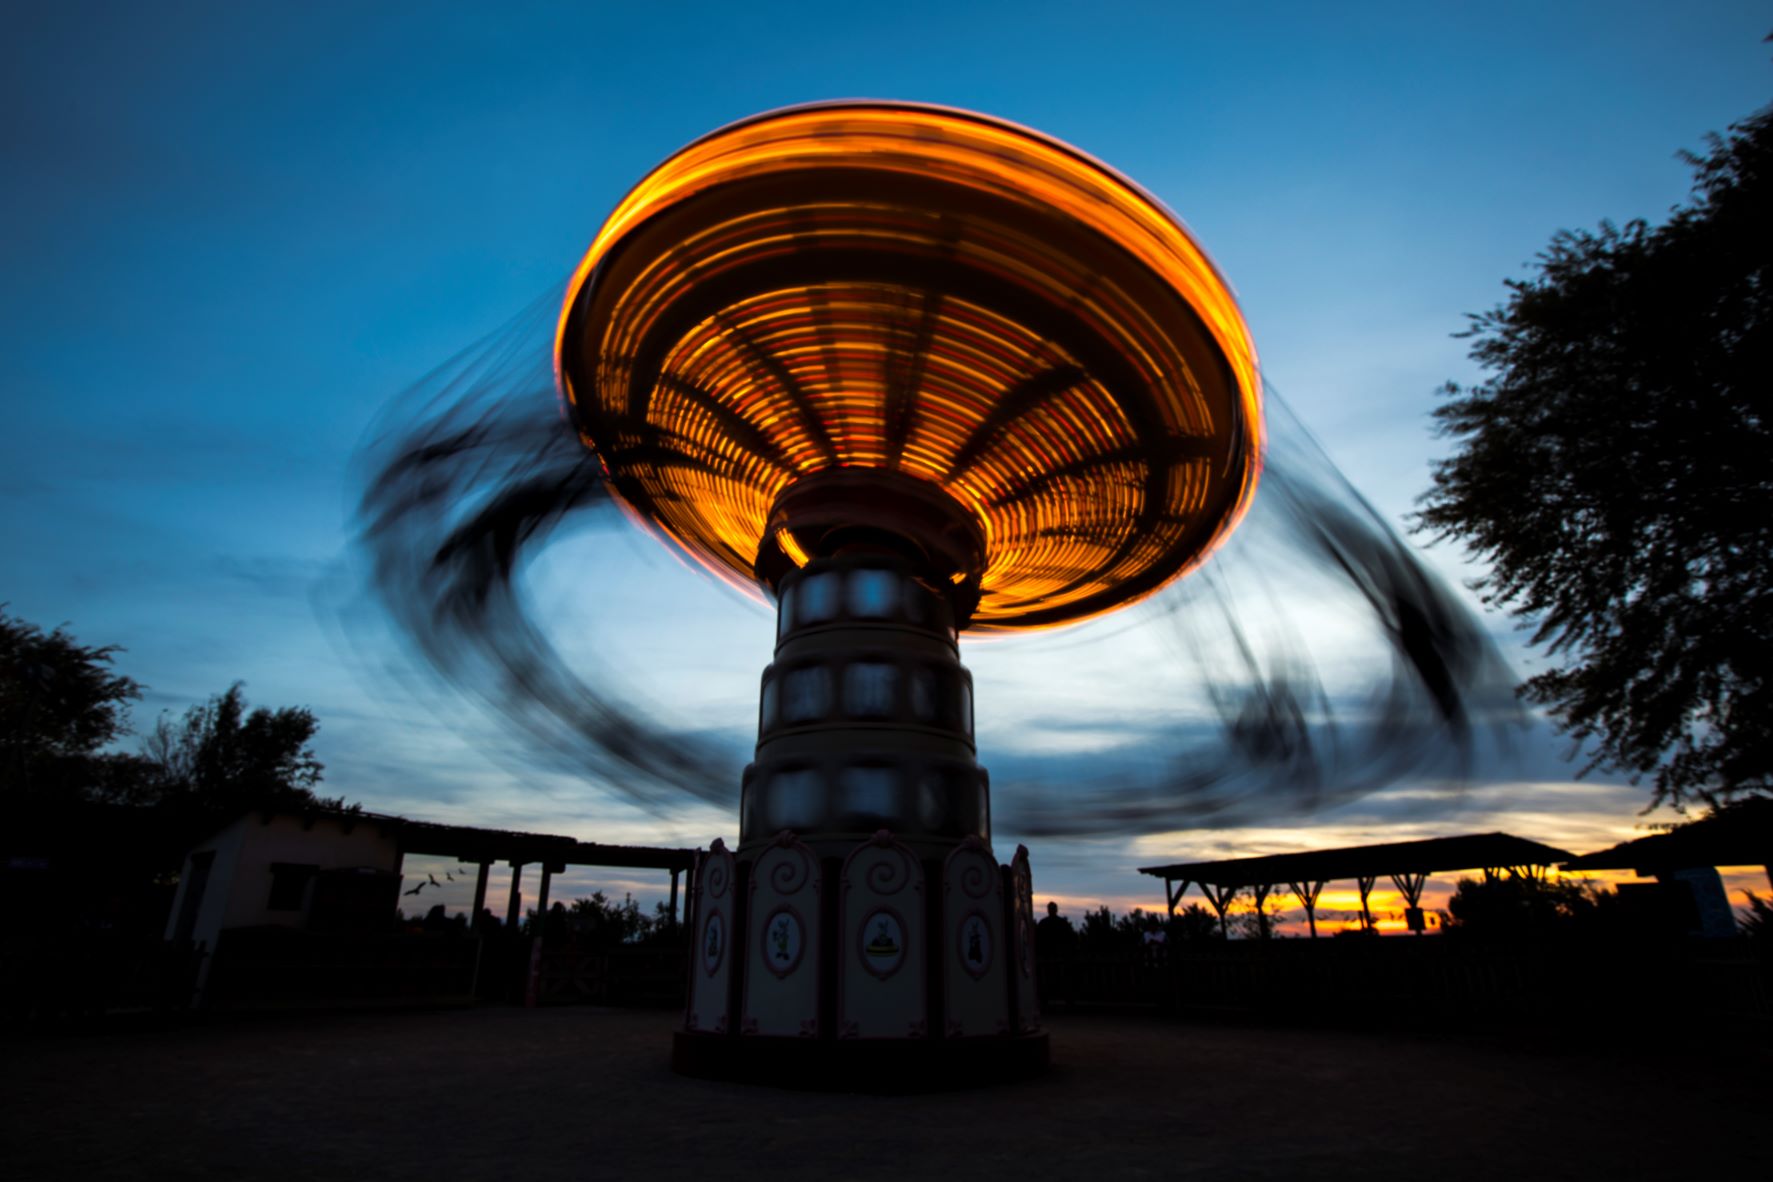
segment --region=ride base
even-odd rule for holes
[[[1019,846],[1008,866],[998,864],[989,843],[988,777],[974,757],[971,678],[959,661],[951,580],[877,546],[854,545],[778,574],[780,623],[775,659],[763,675],[757,754],[744,776],[738,853],[716,841],[695,870],[689,996],[683,1030],[674,1041],[673,1066],[684,1074],[813,1089],[884,1091],[943,1089],[1022,1077],[1043,1070],[1049,1058],[1036,996],[1031,877],[1027,851]]]
[[[920,860],[908,845],[883,830],[842,857],[819,858],[810,844],[785,831],[754,859],[738,860],[717,840],[698,870],[696,924],[685,1026],[673,1039],[672,1066],[679,1074],[811,1090],[902,1092],[955,1089],[1026,1078],[1048,1067],[1048,1035],[1041,1028],[1035,989],[1032,908],[1027,850],[1020,848],[1009,866],[999,867],[982,841],[970,837],[941,859]]]

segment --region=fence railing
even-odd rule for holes
[[[1773,1033],[1773,962],[1746,940],[1632,944],[1607,942],[1488,945],[1439,937],[1202,942],[1121,957],[1081,954],[1042,958],[1038,968],[1044,1007],[1050,1012],[1103,1007],[1184,1013],[1222,1013],[1289,1022],[1404,1023],[1444,1026],[1478,1023],[1623,1024],[1637,1029],[1647,1020]],[[590,950],[562,941],[543,941],[530,989],[531,941],[454,935],[313,933],[266,928],[226,930],[213,950],[159,941],[71,940],[39,955],[8,957],[0,981],[7,1023],[186,1009],[193,1002],[205,959],[210,962],[203,1000],[216,1007],[252,1008],[485,1001],[672,1007],[683,1004],[687,952],[678,946]]]
[[[544,941],[540,957],[537,1002],[542,1005],[585,1004],[655,1007],[681,1007],[684,1003],[688,966],[686,949],[679,947],[658,949],[628,948],[593,951],[553,946]]]
[[[273,927],[226,929],[219,936],[204,993],[204,1003],[215,1008],[250,1008],[319,1005],[455,1003],[473,1001],[482,952],[481,939],[454,935],[313,933]]]
[[[1208,941],[1122,958],[1081,955],[1042,959],[1038,969],[1046,1008],[1119,1007],[1233,1013],[1298,1021],[1463,1023],[1488,1021],[1641,1022],[1649,1015],[1702,1010],[1701,1021],[1773,1029],[1773,963],[1743,940],[1633,945],[1625,943],[1486,945],[1434,937],[1392,937],[1356,940]]]
[[[40,1022],[80,1021],[112,1015],[175,1012],[189,1008],[206,950],[190,943],[105,933],[72,933],[61,939],[8,944],[0,954],[0,1025]]]

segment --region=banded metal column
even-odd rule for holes
[[[745,778],[741,810],[741,861],[786,829],[798,834],[819,856],[840,856],[877,831],[888,830],[925,857],[943,855],[967,835],[989,840],[987,780],[974,755],[971,676],[960,664],[951,608],[932,581],[889,553],[850,553],[813,562],[783,578],[776,658],[763,675],[757,755]]]

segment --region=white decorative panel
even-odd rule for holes
[[[1002,878],[998,865],[983,841],[975,836],[968,838],[947,857],[943,877],[943,953],[945,964],[946,1035],[952,1037],[1007,1034],[1010,1030],[1008,993],[1005,978],[1008,943],[1004,938],[1004,904]]]
[[[924,882],[921,864],[910,850],[883,830],[854,850],[843,865],[840,927],[844,945],[839,951],[839,1036],[845,1038],[903,1038],[928,1036],[925,947]]]
[[[722,841],[716,838],[703,860],[698,874],[695,942],[690,955],[690,982],[686,1030],[725,1034],[729,1027],[728,983],[735,959],[729,947],[733,933],[737,899],[734,884],[734,859]]]
[[[818,1011],[820,892],[819,865],[811,850],[787,830],[753,864],[750,878],[744,1012],[742,1034],[809,1036],[818,1035]]]

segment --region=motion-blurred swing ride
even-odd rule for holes
[[[713,841],[692,884],[688,1006],[672,1059],[682,1073],[817,1086],[1003,1079],[1042,1070],[1049,1056],[1037,1004],[1031,864],[1026,847],[998,861],[987,772],[976,759],[971,675],[959,660],[961,636],[1056,629],[1122,610],[1197,573],[1259,502],[1274,497],[1265,527],[1292,561],[1341,579],[1374,614],[1397,667],[1364,754],[1327,755],[1297,683],[1256,672],[1228,714],[1222,752],[1165,784],[1029,798],[1021,835],[1133,832],[1239,808],[1281,780],[1321,801],[1369,791],[1419,768],[1424,747],[1463,743],[1478,704],[1506,693],[1506,672],[1476,623],[1320,456],[1301,444],[1287,461],[1265,450],[1265,400],[1253,342],[1229,287],[1180,221],[1136,184],[1076,149],[1024,127],[961,110],[898,102],[832,102],[779,110],[727,126],[670,155],[615,206],[570,280],[554,334],[553,373],[564,415],[506,397],[515,384],[482,369],[384,452],[365,499],[366,536],[381,597],[435,667],[583,766],[651,789],[721,800],[703,765],[561,668],[510,586],[524,554],[574,511],[610,502],[706,572],[777,605],[775,657],[763,672],[755,752],[740,781],[737,848]],[[1221,611],[1248,611],[1220,585]]]

